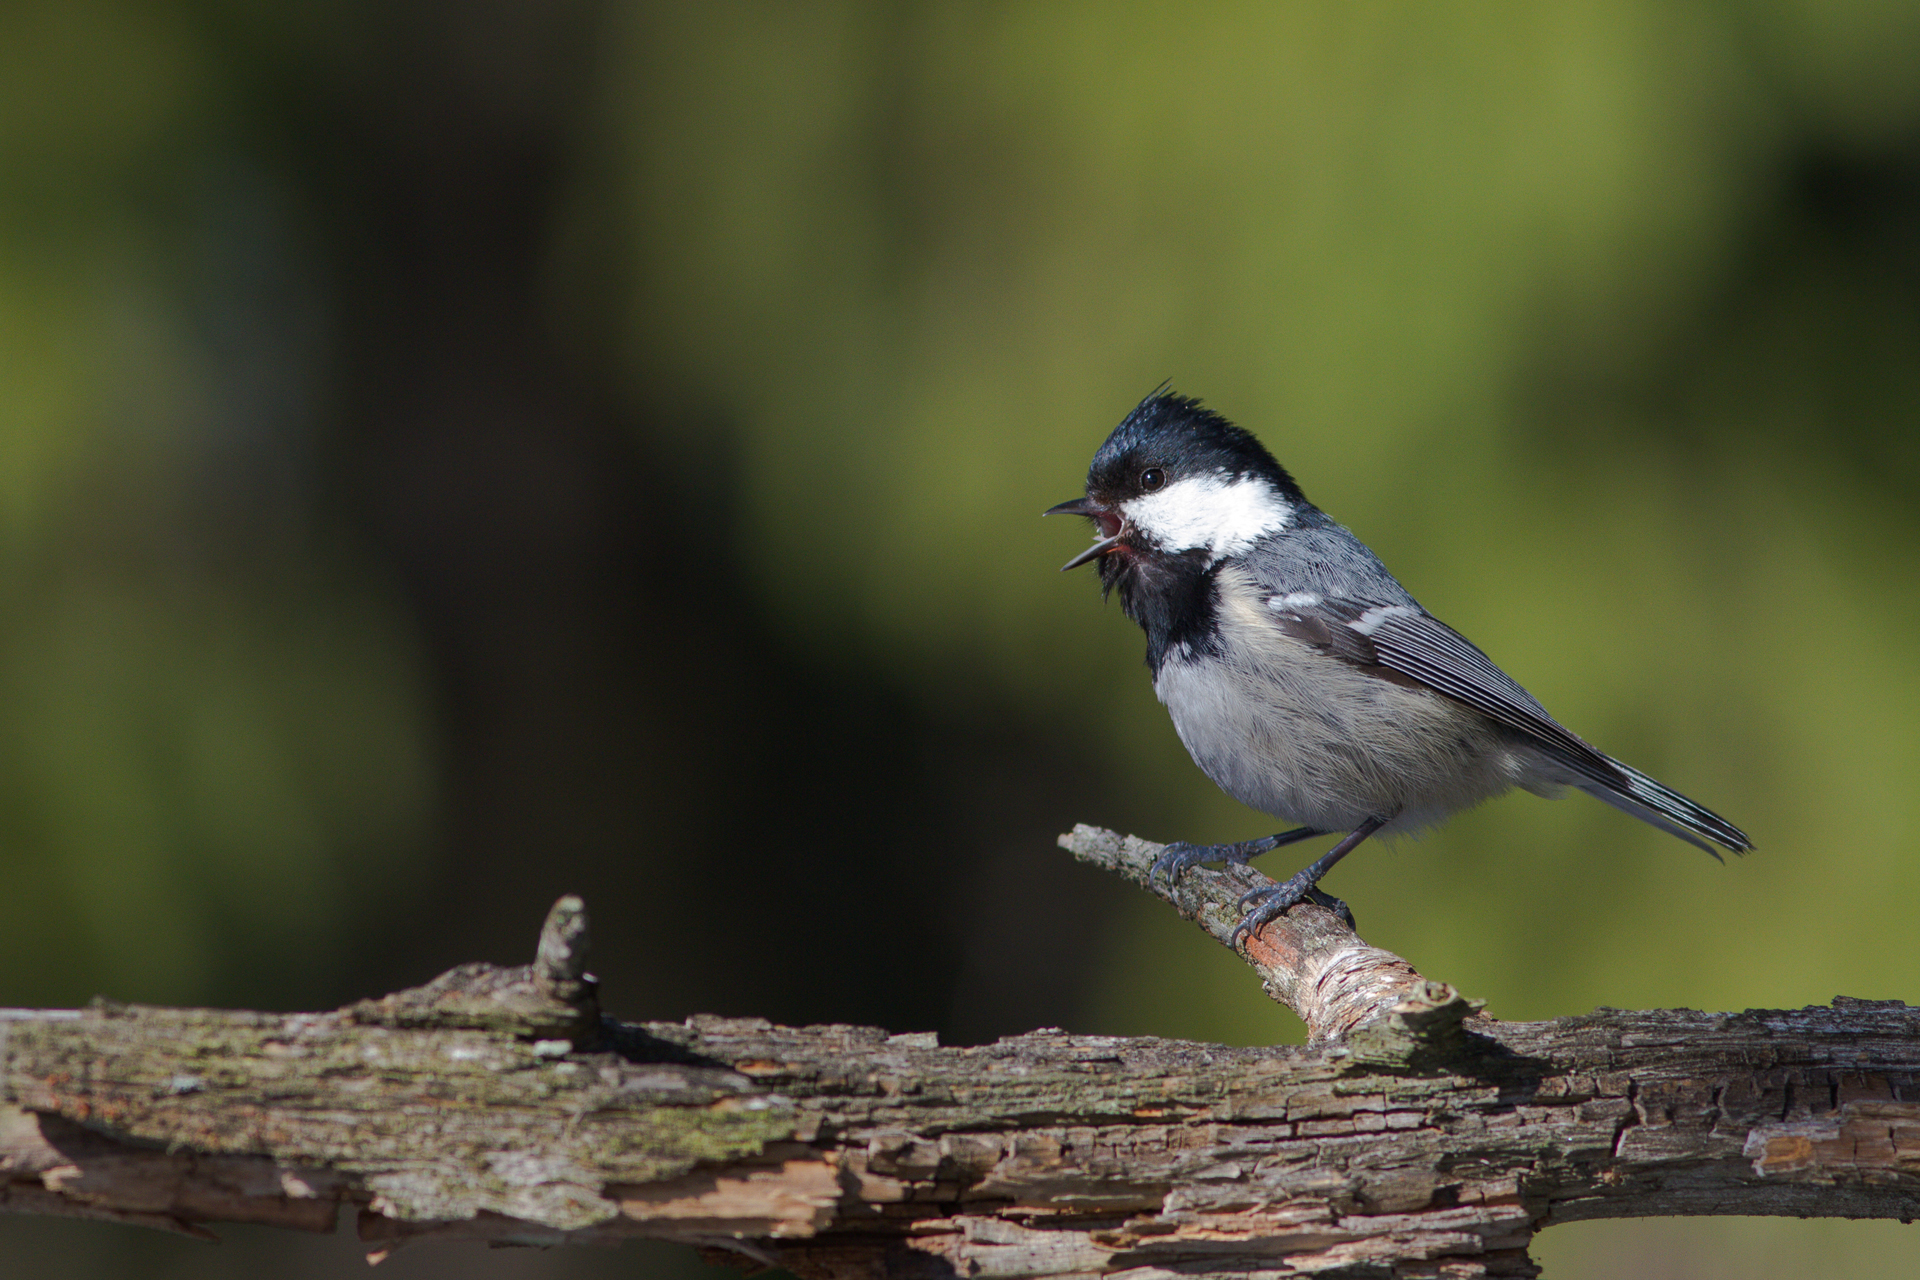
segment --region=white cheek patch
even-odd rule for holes
[[[1132,525],[1162,549],[1173,552],[1205,548],[1214,560],[1243,553],[1260,537],[1286,529],[1293,522],[1293,506],[1260,477],[1217,473],[1182,478],[1154,492],[1121,504],[1121,511]]]

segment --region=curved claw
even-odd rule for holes
[[[1285,901],[1276,890],[1273,897],[1248,911],[1236,925],[1229,938],[1228,943],[1230,947],[1239,947],[1258,929],[1269,921],[1282,914],[1295,903]]]
[[[1228,940],[1228,945],[1236,947],[1264,924],[1303,902],[1309,902],[1332,911],[1350,929],[1355,928],[1355,917],[1344,901],[1319,889],[1311,882],[1301,883],[1301,877],[1296,876],[1286,882],[1254,890],[1242,895],[1235,907],[1245,912]]]
[[[1243,895],[1238,905],[1244,907],[1254,903],[1230,935],[1229,946],[1236,946],[1263,924],[1305,899],[1324,897],[1317,892],[1318,881],[1337,863],[1361,843],[1387,823],[1388,818],[1375,816],[1366,820],[1328,852],[1284,883]],[[1276,843],[1313,834],[1306,829],[1271,838]],[[1334,899],[1350,926],[1352,922],[1351,912]]]
[[[1316,887],[1310,891],[1303,900],[1325,908],[1337,916],[1349,930],[1357,930],[1357,920],[1349,906],[1343,900]]]
[[[1246,914],[1265,908],[1271,902],[1287,899],[1262,919],[1268,919],[1303,899],[1305,895],[1304,887],[1290,896],[1288,891],[1294,888],[1292,881],[1252,890],[1242,895],[1236,902],[1236,908]]]
[[[1235,905],[1245,913],[1229,937],[1228,946],[1236,947],[1263,925],[1316,893],[1314,882],[1297,876],[1285,882],[1251,891],[1241,897]]]
[[[1149,880],[1160,877],[1164,873],[1170,881],[1176,881],[1190,867],[1222,857],[1217,847],[1196,845],[1189,842],[1180,841],[1167,845],[1160,856],[1153,862],[1149,870]]]

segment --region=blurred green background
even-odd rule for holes
[[[1055,573],[1085,534],[1036,513],[1076,493],[1093,448],[1164,377],[1259,433],[1314,497],[1578,731],[1743,825],[1760,851],[1727,867],[1597,804],[1512,798],[1343,865],[1331,880],[1372,939],[1518,1019],[1618,1006],[1800,1006],[1836,995],[1919,1000],[1920,632],[1920,6],[1863,0],[1521,5],[709,3],[9,0],[0,31],[0,1006],[118,1000],[325,1008],[477,959],[523,961],[554,895],[587,896],[608,1007],[627,1018],[719,1012],[885,1024],[971,1042],[1040,1025],[1257,1043],[1298,1037],[1234,959],[1145,898],[1071,865],[1051,837],[1082,819],[1162,838],[1244,839],[1274,825],[1222,798],[1187,761],[1140,668],[1141,636],[1083,577]],[[1890,1224],[1589,1223],[1545,1234],[1535,1252],[1560,1276],[1920,1276],[1920,1234]],[[339,1275],[358,1268],[350,1242],[240,1233],[226,1250],[101,1226],[0,1218],[0,1273],[43,1276]],[[674,1251],[482,1255],[449,1247],[387,1262],[400,1276],[700,1274]]]

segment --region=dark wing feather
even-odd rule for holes
[[[1740,852],[1753,847],[1745,834],[1715,813],[1593,747],[1554,720],[1538,702],[1467,639],[1414,604],[1322,599],[1308,605],[1300,595],[1271,596],[1269,607],[1278,626],[1292,636],[1387,678],[1410,679],[1475,708],[1495,721],[1525,735],[1585,779],[1581,789],[1710,852],[1714,851],[1688,831],[1696,832]]]
[[[1409,678],[1475,708],[1492,719],[1537,741],[1587,778],[1610,787],[1624,789],[1630,782],[1618,764],[1555,721],[1540,703],[1462,635],[1414,605],[1382,605],[1350,600],[1323,600],[1309,607],[1276,609],[1275,620],[1290,634],[1357,665],[1378,667]]]
[[[1617,763],[1556,722],[1539,702],[1462,635],[1425,612],[1410,616],[1396,613],[1388,617],[1370,636],[1380,664],[1411,676],[1479,710],[1500,723],[1537,739],[1593,780],[1618,787],[1628,782]]]

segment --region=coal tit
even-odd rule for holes
[[[1234,941],[1316,892],[1319,878],[1370,835],[1418,830],[1517,786],[1547,797],[1570,785],[1718,857],[1707,839],[1740,853],[1753,847],[1747,836],[1724,819],[1588,744],[1563,726],[1468,640],[1426,612],[1362,542],[1307,501],[1298,485],[1253,436],[1194,400],[1157,390],[1128,415],[1099,449],[1089,469],[1085,494],[1044,513],[1083,515],[1096,524],[1097,541],[1062,568],[1097,562],[1104,594],[1117,588],[1125,613],[1144,629],[1155,691],[1199,768],[1236,801],[1300,826],[1262,839],[1212,846],[1172,843],[1153,868],[1172,877],[1207,860],[1240,863],[1281,846],[1323,834],[1347,833],[1331,850],[1284,883],[1246,895]]]

